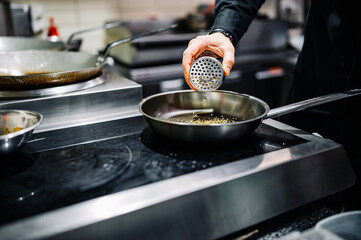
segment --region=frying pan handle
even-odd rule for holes
[[[123,39],[110,43],[109,43],[101,53],[99,56],[96,64],[97,66],[101,64],[108,55],[110,51],[110,49],[116,46],[132,41],[138,38],[155,34],[170,30],[175,28],[179,26],[177,24],[173,24],[173,25],[166,27],[157,29],[142,33]]]
[[[295,112],[303,110],[312,107],[327,103],[361,94],[361,89],[353,89],[353,90],[325,95],[294,103],[276,108],[270,110],[266,116],[265,115],[264,119],[278,117],[286,114]]]
[[[67,41],[67,42],[69,45],[71,41],[75,35],[81,34],[83,33],[92,31],[102,29],[106,29],[118,27],[122,26],[128,23],[129,22],[120,21],[116,21],[114,22],[108,23],[100,26],[94,27],[87,29],[82,30],[74,33],[70,35],[70,36]]]

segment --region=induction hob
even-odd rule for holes
[[[20,152],[8,157],[2,157],[0,187],[0,235],[9,238],[82,237],[90,238],[122,236],[136,238],[149,235],[155,228],[164,229],[156,234],[156,238],[164,236],[182,239],[207,232],[207,237],[215,238],[266,219],[283,212],[340,190],[352,184],[353,178],[352,172],[341,146],[329,140],[320,138],[272,120],[267,120],[250,136],[240,141],[218,145],[192,145],[171,141],[155,134],[148,126],[143,117],[139,116],[37,133],[28,144]],[[218,218],[229,223],[223,226],[213,227]],[[346,172],[349,176],[339,180]],[[243,217],[234,219],[241,212]],[[126,227],[116,224],[127,223]],[[326,160],[329,167],[323,166]]]

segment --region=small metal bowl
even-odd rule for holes
[[[12,153],[22,148],[26,142],[30,139],[34,129],[42,122],[43,116],[39,113],[33,111],[17,110],[0,110],[0,155],[4,155]],[[21,130],[16,131],[19,127]]]

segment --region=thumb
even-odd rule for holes
[[[224,75],[227,76],[229,75],[232,68],[234,64],[234,52],[230,51],[231,52],[225,52],[224,55],[222,66],[223,67]]]
[[[225,76],[229,76],[230,72],[232,68],[230,65],[224,64],[223,63],[223,68],[224,74]]]

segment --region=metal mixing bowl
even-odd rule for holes
[[[31,111],[19,110],[0,110],[0,155],[10,154],[22,148],[26,142],[30,139],[34,129],[42,122],[43,116],[39,113]],[[21,128],[21,130],[16,131],[17,128]]]

